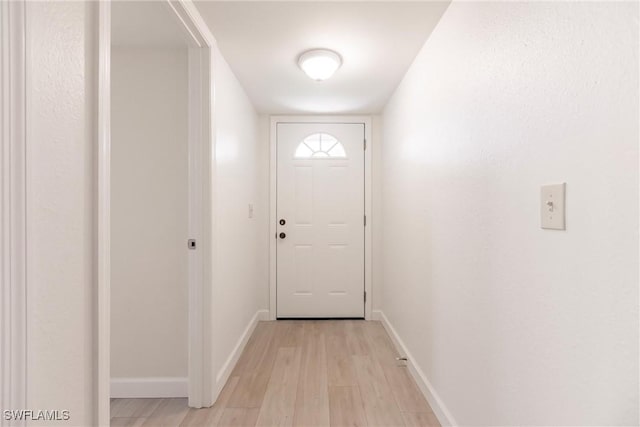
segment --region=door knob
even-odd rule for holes
[[[280,225],[283,226],[287,223],[286,222],[285,219],[280,219],[279,222]]]
[[[282,231],[279,235],[280,239],[284,239],[286,236],[287,235],[283,232]]]

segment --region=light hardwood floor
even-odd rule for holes
[[[410,375],[406,367],[396,361],[396,351],[380,322],[351,320],[292,320],[259,323],[255,330],[215,405],[210,408],[196,409],[188,408],[186,399],[113,399],[111,403],[111,426],[338,426],[439,426],[438,421]]]

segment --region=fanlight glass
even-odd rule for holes
[[[295,158],[301,159],[316,158],[346,158],[346,153],[342,144],[334,137],[325,133],[316,133],[305,138],[298,146],[295,153]]]

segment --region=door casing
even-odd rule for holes
[[[26,179],[26,143],[27,129],[26,116],[28,79],[26,73],[28,59],[26,53],[26,0],[0,2],[0,91],[2,95],[0,104],[0,205],[0,410],[27,408],[27,302],[26,201],[27,192]],[[24,421],[6,420],[3,413],[0,417],[0,427],[24,425]]]
[[[277,226],[277,217],[276,213],[277,203],[277,151],[276,128],[278,123],[351,123],[364,124],[366,145],[365,154],[365,191],[365,214],[367,223],[365,229],[365,290],[366,294],[365,309],[365,320],[371,320],[372,304],[372,225],[374,221],[372,214],[372,190],[371,186],[372,180],[372,120],[370,116],[271,116],[270,125],[270,177],[269,254],[269,316],[270,320],[276,320],[277,314],[276,306],[277,302],[276,286],[277,280],[276,238]]]

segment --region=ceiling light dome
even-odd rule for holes
[[[298,59],[298,65],[308,76],[314,80],[319,81],[325,80],[331,77],[342,64],[342,60],[339,54],[333,51],[326,49],[314,49],[302,53]]]

